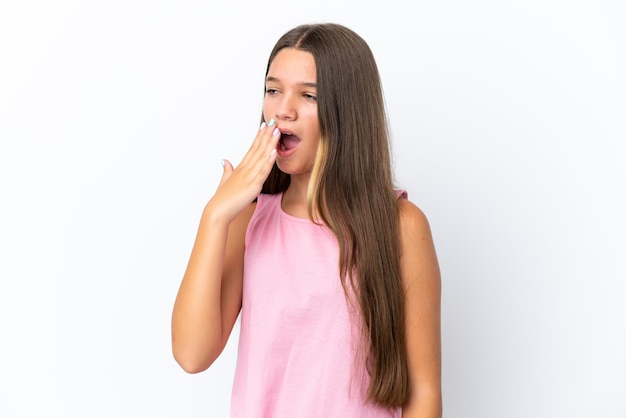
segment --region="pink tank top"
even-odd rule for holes
[[[259,196],[256,209],[249,223],[246,235],[241,320],[237,363],[231,401],[231,417],[260,418],[334,418],[387,418],[400,416],[400,410],[385,409],[366,400],[365,394],[370,378],[358,358],[359,339],[353,312],[348,305],[338,272],[338,246],[334,235],[326,228],[308,220],[291,216],[281,209],[282,194]]]

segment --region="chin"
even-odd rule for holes
[[[313,167],[303,167],[293,163],[285,161],[282,162],[276,161],[277,166],[281,172],[290,175],[310,175]]]

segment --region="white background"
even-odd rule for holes
[[[573,0],[396,2],[319,1],[311,2],[107,1],[58,1],[0,1],[0,399],[1,417],[227,417],[236,349],[236,334],[217,363],[204,373],[188,376],[177,366],[170,353],[170,311],[194,239],[200,212],[221,178],[220,158],[240,161],[258,126],[266,58],[279,35],[299,23],[333,21],[352,27],[367,40],[379,62],[392,128],[397,181],[430,218],[443,273],[443,380],[445,416],[451,418],[626,417],[626,153],[626,9],[624,1]]]

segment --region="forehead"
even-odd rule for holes
[[[267,76],[268,78],[275,79],[286,82],[311,83],[315,83],[316,79],[316,68],[314,58],[312,54],[308,52],[291,48],[286,48],[277,53],[270,65]]]

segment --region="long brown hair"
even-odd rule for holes
[[[329,23],[299,26],[287,32],[278,40],[269,57],[266,74],[276,54],[284,48],[293,48],[312,53],[316,66],[318,111],[321,139],[309,187],[308,207],[311,219],[321,219],[336,236],[339,244],[339,270],[341,279],[348,296],[350,288],[356,294],[367,351],[366,365],[371,377],[367,397],[382,405],[393,407],[402,406],[408,400],[409,390],[405,337],[404,296],[399,261],[398,222],[398,206],[393,183],[388,128],[380,79],[375,59],[367,43],[353,31],[341,25]],[[281,172],[275,165],[261,192],[273,194],[285,191],[289,185],[289,175]]]

